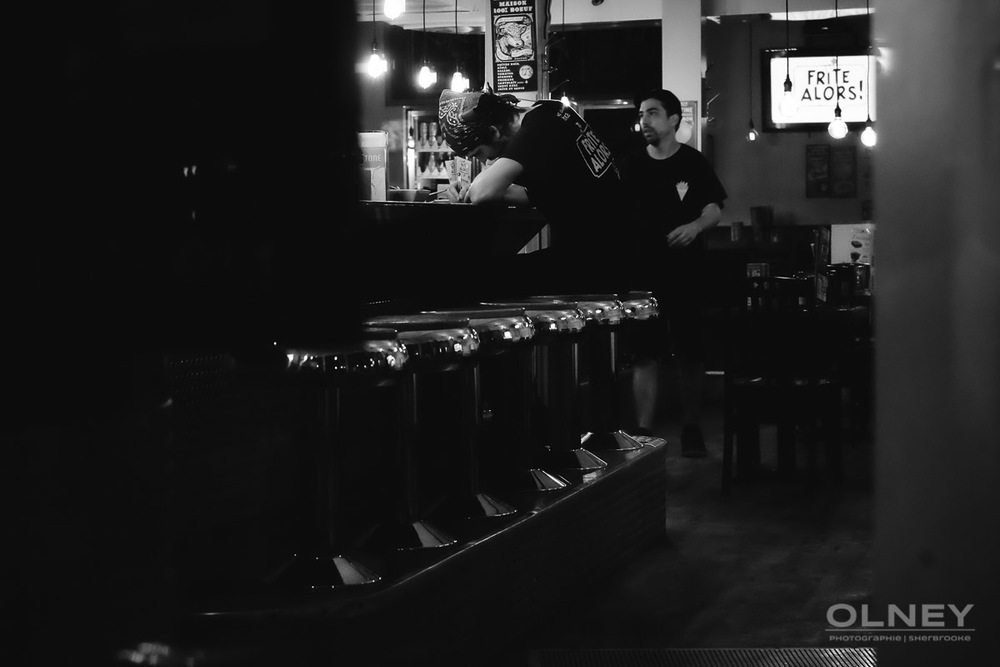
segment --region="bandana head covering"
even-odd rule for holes
[[[446,141],[453,151],[464,157],[478,146],[488,143],[492,137],[492,126],[500,122],[508,112],[517,108],[519,99],[512,95],[495,95],[488,86],[481,92],[458,93],[450,90],[444,90],[439,99],[439,125]]]

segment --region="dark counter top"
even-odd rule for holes
[[[372,225],[369,229],[387,233],[400,233],[406,238],[410,252],[425,253],[429,256],[447,255],[500,257],[515,254],[539,232],[545,224],[545,218],[532,206],[487,206],[464,203],[434,202],[389,202],[361,201],[362,223]]]
[[[366,302],[386,298],[411,300],[427,308],[477,302],[491,295],[513,293],[519,272],[512,263],[520,250],[545,226],[546,220],[534,207],[477,205],[436,202],[384,202],[362,201],[359,206],[350,246],[364,268],[357,285]]]

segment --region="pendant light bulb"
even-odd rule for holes
[[[866,77],[868,84],[868,91],[865,96],[868,112],[866,125],[860,136],[861,143],[870,148],[875,146],[877,142],[877,134],[873,127],[870,114],[871,104],[871,97],[870,93],[871,83],[871,46],[870,43],[866,60]],[[866,16],[870,14],[869,4],[866,0]]]
[[[385,0],[384,5],[384,15],[391,20],[398,18],[405,10],[405,0]]]
[[[752,103],[753,97],[752,93],[753,89],[752,63],[753,59],[753,25],[752,21],[748,21],[748,49],[749,53],[748,62],[750,65],[748,72],[748,106],[750,110],[749,128],[745,138],[749,142],[755,142],[759,136],[754,126],[752,113],[753,105]]]
[[[387,71],[387,61],[383,58],[381,54],[377,49],[373,49],[368,62],[367,71],[368,75],[375,80]]]
[[[842,113],[838,103],[835,109],[835,117],[828,127],[828,132],[831,137],[835,139],[842,139],[848,135],[848,127],[846,123],[842,118]]]
[[[561,104],[565,107],[567,107],[571,106],[571,101],[565,93],[564,93],[560,99]]]
[[[862,144],[868,147],[874,147],[877,142],[877,134],[873,127],[871,119],[869,117],[865,128],[861,134],[860,137]]]
[[[424,89],[426,89],[433,85],[437,82],[437,74],[426,62],[421,68],[419,72],[417,81],[419,86]]]
[[[423,20],[423,49],[424,53],[422,66],[419,71],[417,77],[417,83],[421,88],[425,90],[437,82],[437,73],[429,64],[427,59],[426,34],[426,0],[423,0],[422,12]]]
[[[787,76],[783,86],[783,92],[779,102],[779,111],[784,118],[789,118],[795,114],[797,106],[792,90],[792,82]]]
[[[676,131],[675,136],[676,140],[680,143],[685,144],[691,139],[693,131],[691,124],[683,119]]]
[[[840,76],[839,57],[835,56],[834,63],[834,81],[837,92],[837,101],[834,113],[834,118],[828,126],[828,133],[834,139],[842,139],[848,135],[848,127],[842,116],[842,111],[839,105],[840,91],[839,87],[841,79]],[[835,0],[835,20],[838,16],[838,6]]]
[[[372,7],[372,39],[371,54],[368,61],[367,68],[367,73],[372,79],[376,79],[387,71],[388,64],[378,47],[376,32],[374,1]]]
[[[790,76],[790,60],[789,56],[790,46],[790,40],[789,33],[790,29],[789,8],[788,0],[785,0],[785,34],[786,40],[785,49],[786,71],[786,78],[783,84],[783,92],[779,102],[779,113],[786,119],[790,119],[795,113],[798,108],[793,96],[793,85]]]
[[[464,75],[461,70],[461,61],[456,51],[456,66],[454,74],[452,75],[450,89],[455,92],[465,92],[470,86],[470,81]],[[458,28],[458,0],[455,0],[455,34],[457,38],[459,33]]]
[[[469,81],[459,69],[457,69],[452,76],[450,89],[455,92],[465,92],[469,87]]]

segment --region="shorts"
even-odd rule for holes
[[[658,301],[660,315],[652,323],[635,323],[632,331],[626,330],[623,342],[628,356],[636,361],[647,359],[659,361],[665,361],[671,357],[694,362],[703,362],[706,356],[705,345],[705,258],[699,253],[675,255],[668,253],[665,258],[655,263],[653,270],[645,272],[651,290]]]
[[[649,322],[625,321],[622,337],[622,349],[628,363],[637,363],[643,361],[666,361],[673,357],[692,362],[703,362],[706,358],[704,316],[701,309],[683,312],[665,310],[661,304],[659,317]]]

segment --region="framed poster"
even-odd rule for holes
[[[492,32],[492,51],[491,56],[493,72],[494,90],[498,93],[536,92],[538,88],[538,50],[535,39],[536,25],[536,0],[490,0],[490,28]]]
[[[855,198],[857,194],[858,183],[857,172],[857,158],[855,146],[832,146],[830,152],[830,184],[831,196],[835,198]]]
[[[805,185],[807,198],[821,198],[830,196],[830,146],[826,144],[811,144],[806,146],[805,167]]]

